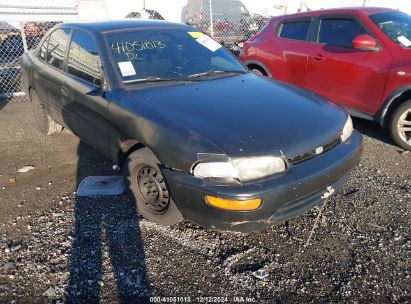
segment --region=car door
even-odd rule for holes
[[[60,90],[61,86],[61,76],[63,72],[64,64],[64,59],[68,43],[71,29],[61,28],[52,32],[44,41],[40,47],[38,60],[36,61],[36,65],[33,71],[33,86],[45,106],[47,111],[52,118],[59,123],[63,123],[61,113],[63,105],[62,95]]]
[[[371,115],[377,112],[384,90],[387,78],[387,72],[391,64],[391,57],[386,54],[387,50],[380,46],[378,50],[357,50],[352,47],[352,42],[355,37],[364,34],[375,36],[357,17],[350,15],[322,15],[319,21],[316,44],[311,48],[308,61],[305,88],[328,98],[341,106]]]
[[[294,19],[286,19],[277,25],[277,39],[275,39],[275,45],[271,47],[278,49],[275,52],[280,55],[281,60],[270,67],[270,71],[274,79],[275,78],[302,87],[305,85],[305,73],[307,68],[308,54],[312,42],[309,42],[310,30],[312,23],[312,18],[308,17],[303,18]],[[278,62],[281,65],[277,65]]]
[[[107,153],[108,145],[107,124],[108,126],[107,113],[108,102],[101,87],[102,65],[99,48],[94,38],[90,33],[78,29],[74,29],[68,51],[67,58],[66,69],[67,73],[62,76],[62,84],[60,89],[63,93],[64,106],[63,111],[64,120],[71,130],[83,140],[98,150],[103,153]]]

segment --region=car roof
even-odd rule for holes
[[[120,30],[134,28],[154,28],[159,27],[157,28],[171,27],[191,28],[193,27],[184,24],[178,23],[168,22],[160,20],[135,20],[126,19],[122,20],[101,21],[93,22],[78,22],[62,23],[59,27],[71,27],[80,28],[92,32],[99,33],[103,32]]]
[[[280,17],[282,18],[310,16],[315,16],[325,14],[355,14],[362,13],[368,15],[369,15],[386,12],[392,12],[399,11],[394,9],[389,8],[375,7],[344,7],[342,8],[337,8],[317,10],[293,14],[282,16]]]

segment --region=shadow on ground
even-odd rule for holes
[[[75,209],[75,227],[72,244],[72,249],[69,268],[70,275],[67,291],[67,303],[99,303],[105,293],[110,299],[116,295],[118,303],[137,303],[148,302],[151,292],[145,264],[145,258],[142,239],[140,233],[139,218],[135,206],[125,196],[107,197],[78,197]],[[99,175],[113,175],[109,161],[81,141],[78,147],[78,153],[77,186],[85,176]],[[112,285],[116,286],[116,290],[108,290]],[[112,279],[115,284],[109,284]]]
[[[384,128],[383,128],[377,123],[370,121],[358,118],[353,118],[354,128],[364,135],[378,140],[387,144],[394,145],[395,145],[390,136],[388,129]]]
[[[13,98],[9,97],[0,97],[0,110],[1,112],[2,108],[6,106],[8,102]],[[0,93],[1,95],[1,91]]]

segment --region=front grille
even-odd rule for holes
[[[313,150],[298,156],[288,159],[288,162],[291,164],[298,164],[310,159],[318,155],[315,150]],[[340,142],[340,138],[337,138],[323,145],[323,151],[321,154],[332,149],[333,148]]]

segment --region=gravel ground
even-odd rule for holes
[[[126,196],[90,198],[77,198],[75,192],[78,184],[85,176],[114,174],[109,161],[67,132],[46,137],[36,131],[29,103],[24,101],[12,101],[0,105],[0,303],[138,303],[149,302],[150,297],[163,302],[234,302],[239,301],[259,303],[306,302],[350,302],[411,303],[411,155],[393,146],[386,132],[372,123],[355,119],[355,125],[365,136],[365,149],[361,165],[355,169],[349,182],[335,195],[328,200],[322,211],[317,227],[308,246],[304,246],[319,212],[320,206],[294,219],[261,232],[248,234],[214,232],[189,223],[183,223],[170,228],[160,226],[142,219]],[[34,166],[28,173],[16,173],[24,166]]]

